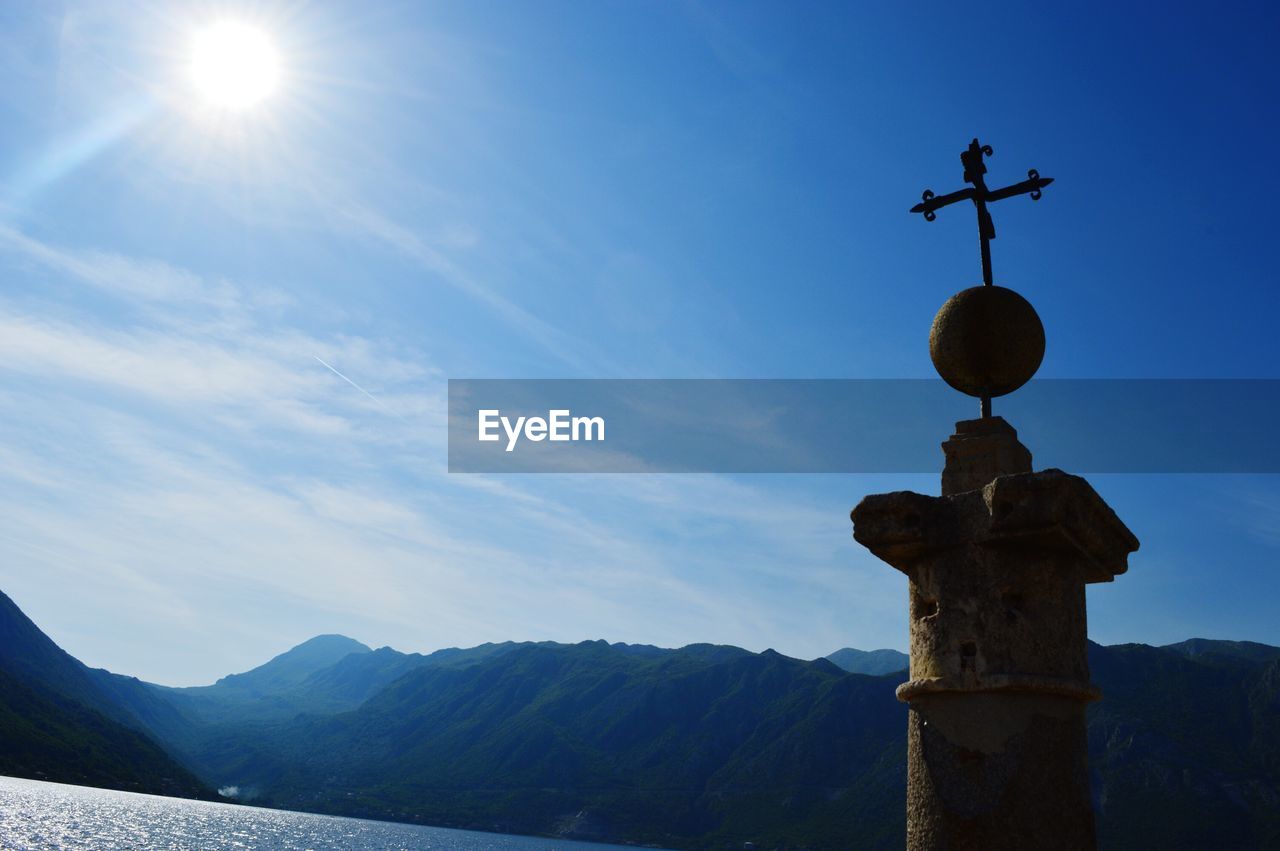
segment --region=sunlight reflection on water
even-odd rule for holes
[[[462,851],[531,851],[615,849],[620,846],[494,834],[326,816],[155,796],[5,777],[0,777],[0,848],[25,851],[29,849],[202,849],[311,849],[369,849],[373,851],[443,849]]]

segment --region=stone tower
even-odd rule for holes
[[[1017,187],[988,192],[971,159],[991,152],[974,141],[963,160],[973,189],[935,199],[929,191],[916,211],[927,213],[965,193],[978,206],[985,284],[956,294],[938,313],[929,342],[935,366],[949,385],[982,399],[982,418],[956,423],[956,433],[945,442],[941,497],[905,492],[866,496],[853,511],[854,539],[909,578],[910,678],[896,692],[908,706],[907,848],[912,849],[1088,849],[1096,847],[1086,757],[1085,708],[1101,694],[1089,681],[1085,584],[1111,581],[1126,570],[1128,554],[1138,549],[1138,541],[1084,479],[1053,469],[1033,473],[1031,454],[1005,419],[990,415],[990,398],[1011,392],[1031,378],[1044,355],[1044,331],[1032,307],[1013,291],[991,285],[988,239],[995,237],[984,202],[1010,196]],[[1032,197],[1048,182],[1031,173],[1034,182]]]

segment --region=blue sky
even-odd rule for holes
[[[841,646],[905,647],[905,580],[850,541],[847,511],[864,493],[903,488],[938,492],[934,476],[464,476],[445,473],[445,380],[450,377],[928,377],[927,326],[947,295],[979,281],[971,210],[945,210],[932,225],[906,213],[924,188],[960,188],[959,152],[975,134],[993,145],[991,185],[1020,180],[1032,166],[1057,180],[1038,205],[1021,198],[996,205],[995,281],[1017,288],[1040,310],[1049,339],[1042,377],[1275,377],[1277,292],[1267,198],[1277,194],[1273,5],[1077,5],[1045,12],[1023,4],[292,3],[10,4],[0,11],[0,275],[0,586],[63,646],[87,662],[173,685],[212,681],[324,631],[417,651],[490,640],[602,638],[673,646],[707,640],[813,658]],[[1093,482],[1144,542],[1125,577],[1089,592],[1094,639],[1164,643],[1196,635],[1279,642],[1280,483],[1272,476],[1095,476]],[[248,19],[276,40],[285,69],[278,92],[249,111],[213,117],[196,102],[185,73],[191,34],[217,18]]]

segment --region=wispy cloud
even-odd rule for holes
[[[63,288],[82,288],[143,310],[102,314],[81,310],[77,299],[0,299],[0,372],[7,376],[0,404],[0,512],[0,584],[85,660],[166,681],[198,682],[261,661],[265,647],[275,651],[318,632],[340,631],[413,650],[510,638],[574,640],[589,637],[671,644],[708,640],[815,655],[847,642],[849,616],[869,634],[892,634],[881,604],[898,596],[896,578],[850,546],[844,508],[780,495],[770,488],[717,477],[608,476],[454,477],[444,474],[444,380],[422,353],[384,339],[316,334],[284,321],[277,309],[252,302],[244,287],[152,260],[64,250],[10,230],[0,235],[0,262],[38,263]],[[793,622],[797,602],[812,601],[817,612],[801,632]]]
[[[602,354],[502,295],[492,287],[483,284],[439,249],[408,228],[364,205],[353,203],[335,206],[335,211],[341,220],[357,231],[388,246],[417,263],[437,280],[464,293],[489,308],[507,325],[542,347],[565,364],[580,372],[590,374],[608,365]]]

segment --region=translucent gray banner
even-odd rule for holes
[[[952,433],[955,421],[977,417],[977,401],[956,393],[938,380],[744,380],[692,379],[595,380],[450,379],[448,457],[450,473],[937,473],[943,459],[938,445]],[[1018,429],[1020,439],[1033,451],[1037,468],[1058,467],[1074,473],[1280,473],[1280,446],[1272,433],[1280,421],[1280,380],[1224,379],[1192,380],[1039,380],[995,402],[995,411]]]

